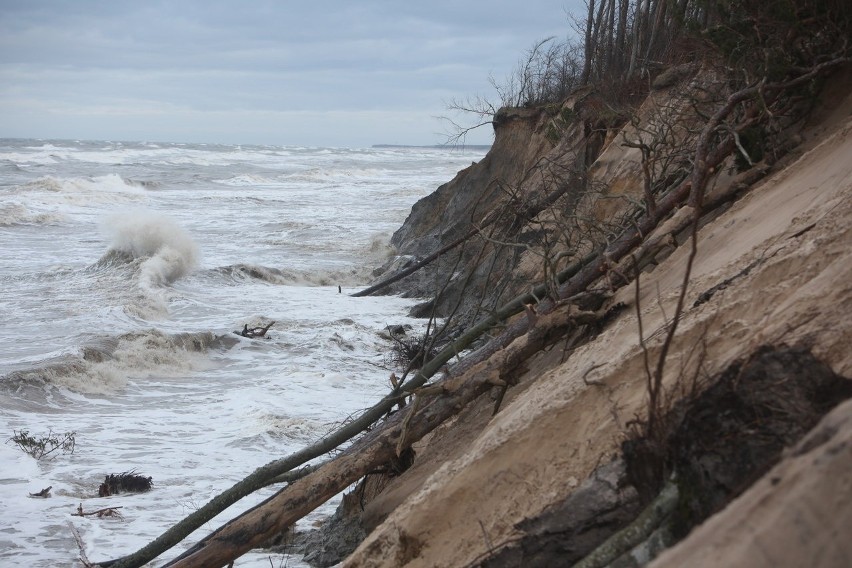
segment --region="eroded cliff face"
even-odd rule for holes
[[[503,109],[494,118],[495,142],[486,157],[457,174],[455,178],[415,204],[408,218],[391,240],[401,256],[385,268],[385,276],[452,243],[460,243],[430,265],[390,288],[389,292],[424,298],[437,297],[436,315],[445,316],[452,312],[467,312],[471,321],[479,304],[488,309],[500,304],[528,283],[529,274],[515,273],[526,243],[539,240],[543,231],[537,218],[541,212],[535,205],[560,191],[560,199],[547,207],[569,207],[584,184],[583,176],[589,162],[599,151],[607,131],[593,130],[587,121],[578,117],[594,93],[579,93],[560,107],[548,109]],[[429,315],[429,309],[420,311],[420,315]]]
[[[543,351],[529,361],[518,385],[509,390],[498,414],[491,416],[494,401],[484,396],[416,446],[414,466],[394,480],[363,512],[369,535],[344,566],[486,566],[494,553],[528,537],[530,528],[554,516],[554,506],[574,514],[590,504],[588,491],[597,482],[601,506],[634,514],[638,503],[615,466],[602,468],[618,456],[632,421],[643,416],[647,407],[646,356],[657,357],[680,294],[689,246],[661,252],[642,274],[637,285],[619,289],[609,302],[627,307],[605,322],[588,343]],[[840,376],[852,377],[852,162],[852,73],[847,69],[832,78],[808,120],[784,134],[803,142],[780,162],[772,164],[765,179],[749,187],[734,187],[741,198],[704,221],[698,235],[698,248],[677,334],[672,338],[663,385],[681,385],[684,377],[715,377],[771,347],[807,352]],[[852,554],[844,529],[852,511],[852,488],[843,469],[852,460],[848,404],[839,408],[752,488],[657,561],[658,566],[708,565],[755,566],[799,565],[844,566]],[[561,166],[592,163],[590,177],[607,182],[590,210],[592,217],[617,214],[643,195],[642,148],[623,144],[649,125],[671,99],[671,90],[657,90],[644,102],[637,114],[646,117],[615,130],[589,128],[589,122],[576,119],[593,99],[581,94],[557,112],[522,115],[496,128],[510,126],[518,137],[492,157],[463,172],[418,207],[394,239],[403,254],[420,254],[465,233],[471,212],[454,206],[504,202],[507,193],[496,188],[499,168],[530,200],[554,184],[536,165],[551,160]],[[497,257],[513,275],[500,294],[543,274],[541,256],[526,248],[514,255],[494,249],[495,237],[469,258],[474,281],[493,282],[472,259]],[[514,227],[515,242],[562,225],[563,219],[550,210],[520,224],[507,221],[498,228]],[[740,182],[731,159],[715,171],[710,191],[725,191]],[[437,278],[462,271],[451,262],[420,278],[420,293]],[[532,140],[519,169],[509,150]],[[590,545],[568,539],[561,544],[582,557]],[[557,213],[578,211],[568,192]],[[518,169],[494,161],[499,154]],[[488,213],[473,207],[480,222]],[[424,234],[432,243],[414,244]],[[549,128],[565,128],[557,137]]]
[[[503,111],[494,118],[495,140],[490,151],[482,160],[459,172],[456,177],[416,203],[405,222],[393,236],[391,242],[403,254],[425,256],[469,231],[471,223],[479,223],[502,197],[501,185],[517,185],[524,172],[553,146],[542,135],[541,128],[542,112],[538,109],[512,109]]]
[[[677,80],[646,93],[622,93],[618,98],[589,87],[578,91],[560,105],[531,109],[502,109],[494,118],[495,142],[485,158],[458,173],[455,178],[415,204],[407,220],[391,239],[400,256],[383,268],[383,278],[446,247],[456,245],[432,263],[388,288],[386,292],[437,300],[416,312],[422,316],[456,314],[460,325],[468,325],[487,312],[563,270],[575,258],[606,245],[624,226],[626,217],[636,214],[643,196],[643,169],[660,184],[685,173],[690,156],[667,150],[694,136],[699,124],[694,105],[701,92],[718,79],[714,71],[689,64],[681,67]]]

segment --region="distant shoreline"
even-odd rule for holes
[[[460,144],[461,145],[412,145],[390,144],[375,144],[370,147],[377,149],[396,148],[419,148],[442,149],[446,149],[448,148],[453,149],[457,148],[479,150],[490,150],[491,145]]]

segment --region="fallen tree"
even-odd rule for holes
[[[99,566],[132,567],[141,566],[174,546],[195,530],[243,497],[261,488],[301,477],[300,473],[311,470],[305,464],[314,459],[330,452],[369,428],[387,414],[404,398],[411,395],[475,340],[498,323],[524,310],[524,306],[535,302],[546,293],[545,285],[540,285],[531,292],[516,298],[469,330],[422,367],[408,382],[399,385],[378,403],[347,424],[312,445],[286,457],[272,462],[260,468],[182,520],[156,539],[135,553],[115,560],[101,562]],[[560,278],[567,279],[574,275],[592,255],[561,272]],[[303,471],[293,471],[301,467]]]
[[[326,454],[365,430],[392,410],[402,397],[413,395],[451,359],[496,324],[524,310],[524,306],[537,303],[546,292],[546,285],[540,285],[530,293],[519,296],[466,333],[427,364],[410,380],[352,422],[308,448],[260,468],[173,527],[150,544],[131,555],[98,564],[120,568],[141,566],[171,548],[190,533],[244,496],[278,481],[279,477],[317,457]],[[401,414],[397,413],[383,423],[380,432],[390,432],[368,456],[364,448],[376,435],[370,433],[340,456],[319,468],[311,478],[298,481],[237,519],[239,529],[227,530],[214,548],[196,550],[199,556],[190,555],[185,558],[201,559],[199,564],[174,564],[178,566],[204,565],[212,553],[221,559],[227,550],[235,558],[306,514],[373,469],[382,465],[394,456],[399,442],[398,424]],[[498,351],[505,350],[528,331],[531,318],[520,318],[486,346],[467,357],[451,369],[440,383],[428,387],[444,394],[454,390],[442,385],[466,381],[470,383],[453,398],[448,398],[440,408],[453,410],[441,419],[442,413],[432,414],[425,408],[416,424],[428,424],[430,429],[421,433],[418,425],[405,436],[405,444],[411,444],[476,397],[498,383],[492,375],[480,375],[490,360],[492,372],[505,363],[503,358],[493,363],[492,356]],[[602,275],[602,270],[589,270],[601,254],[591,254],[559,274],[559,280],[564,283],[559,292],[567,297],[580,293]],[[549,329],[554,326],[553,316],[559,306],[573,307],[565,302],[548,299],[541,303],[535,326],[532,331]],[[287,493],[286,502],[293,512],[270,519],[268,511],[282,505],[276,498],[292,487],[297,488]],[[248,548],[236,545],[236,534],[245,539],[247,525],[267,536],[261,539],[248,538]],[[516,360],[523,353],[525,359],[541,349],[543,343],[534,341],[513,353]],[[596,313],[593,319],[586,319],[585,323],[596,321],[602,316]],[[579,274],[585,274],[588,281],[576,279]],[[304,484],[313,488],[309,491],[299,490]],[[357,459],[358,453],[365,453],[361,460]],[[329,466],[333,466],[333,474],[328,473]],[[218,531],[202,542],[208,542]]]
[[[407,410],[394,414],[378,429],[365,435],[339,456],[323,465],[311,474],[293,483],[262,503],[217,530],[166,566],[178,568],[224,565],[283,530],[366,474],[396,457],[400,446],[407,447],[424,436],[493,386],[513,381],[513,374],[524,361],[564,335],[566,329],[595,322],[604,316],[602,312],[584,312],[573,306],[565,305],[547,316],[538,319],[534,328],[504,349],[500,355],[471,369],[463,375],[447,378],[433,385],[414,391],[415,401]],[[429,402],[417,404],[417,398],[426,398]]]

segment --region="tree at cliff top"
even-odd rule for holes
[[[840,0],[775,0],[770,2],[686,0],[675,2],[590,0],[587,20],[577,23],[589,47],[579,51],[552,39],[533,45],[498,92],[502,105],[530,104],[538,108],[501,110],[481,97],[465,108],[479,110],[477,125],[492,124],[498,133],[489,156],[417,205],[405,225],[393,238],[402,253],[421,261],[410,268],[421,272],[397,290],[425,296],[423,282],[471,273],[472,258],[496,258],[471,244],[470,234],[502,251],[507,260],[490,274],[513,277],[521,257],[536,248],[546,264],[583,251],[583,245],[597,246],[621,232],[623,224],[611,214],[589,216],[590,207],[575,207],[604,196],[614,208],[633,216],[629,203],[613,204],[633,197],[609,186],[590,168],[605,147],[630,146],[641,150],[645,177],[645,206],[650,207],[691,169],[690,139],[694,137],[731,92],[751,87],[763,92],[762,84],[781,84],[830,59],[844,58],[852,26]],[[806,110],[820,82],[809,82],[785,91],[770,115],[763,111],[759,102],[749,107],[749,123],[733,134],[737,150],[733,156],[740,171],[757,163],[790,135],[788,129]],[[518,293],[521,282],[503,292],[504,284],[457,278],[433,297],[442,305],[441,316],[449,313],[447,298],[458,297],[454,289],[469,288],[468,298],[478,293],[496,301],[481,303],[485,311]],[[525,215],[530,203],[561,190],[565,184],[571,185],[566,198],[533,215]],[[578,60],[587,84],[563,102],[566,85],[561,78],[577,76]],[[658,110],[638,109],[650,88],[667,90],[650,104]],[[718,125],[712,136],[723,137],[740,116]],[[570,158],[570,153],[585,143],[583,160]],[[636,127],[617,140],[619,129],[630,121]],[[500,213],[505,221],[500,227],[491,222]],[[435,255],[434,269],[420,270]],[[548,231],[554,222],[563,225],[559,232]],[[448,246],[456,246],[460,253],[447,254]],[[458,129],[455,134],[463,138],[468,129]],[[418,220],[426,208],[429,220]],[[648,112],[656,112],[657,118],[649,121]],[[591,222],[579,223],[584,214]]]
[[[445,117],[450,125],[449,140],[460,141],[473,129],[491,123],[499,108],[538,106],[562,102],[571,92],[584,85],[598,85],[616,100],[646,94],[650,82],[669,65],[704,59],[711,54],[723,55],[732,72],[742,71],[745,76],[779,79],[793,67],[811,65],[814,55],[838,52],[852,32],[852,20],[845,0],[586,0],[585,15],[570,14],[576,36],[562,41],[552,37],[537,41],[524,54],[513,71],[502,82],[492,77],[488,78],[497,95],[497,101],[481,95],[448,101],[448,110],[475,116],[473,124]]]

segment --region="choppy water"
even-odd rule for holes
[[[416,323],[403,316],[411,301],[398,298],[351,298],[345,293],[364,285],[390,252],[386,243],[416,201],[484,154],[480,151],[400,148],[340,149],[0,140],[0,439],[0,566],[73,566],[78,551],[68,523],[78,528],[91,561],[113,558],[134,551],[260,465],[305,446],[388,391],[385,345],[376,333],[389,324]],[[6,441],[18,430],[44,436],[49,432],[76,432],[76,452],[37,461]],[[105,475],[132,470],[153,478],[153,492],[97,498],[97,488]],[[270,488],[242,501],[187,540],[187,545],[273,492]],[[231,331],[275,320],[267,340],[245,340]],[[123,520],[71,516],[81,502],[85,511],[121,506]],[[236,566],[270,566],[268,555],[250,554]],[[300,566],[299,559],[278,556],[274,565]],[[52,485],[51,499],[27,496]]]

